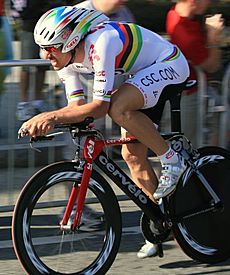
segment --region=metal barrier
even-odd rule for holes
[[[198,86],[198,105],[199,103],[198,113],[193,115],[197,115],[198,116],[197,123],[197,135],[198,147],[200,147],[204,145],[204,118],[206,114],[205,113],[205,107],[204,109],[206,98],[206,94],[207,88],[205,75],[203,71],[198,67],[195,67],[196,72],[197,76]]]
[[[224,73],[223,77],[221,81],[219,89],[218,94],[212,96],[208,91],[210,83],[207,83],[206,77],[204,72],[198,67],[195,67],[198,78],[198,101],[199,105],[198,114],[198,120],[197,124],[198,130],[197,135],[200,142],[199,147],[207,145],[210,145],[206,137],[207,125],[207,120],[208,115],[213,119],[214,115],[217,123],[216,127],[218,128],[218,133],[216,139],[216,145],[226,148],[228,144],[227,143],[227,133],[228,129],[227,125],[228,115],[228,111],[229,105],[228,98],[230,95],[230,64],[228,64],[227,68]]]
[[[227,127],[228,114],[227,116],[229,106],[230,88],[230,64],[228,64],[227,68],[223,77],[222,84],[222,98],[223,108],[221,109],[222,113],[220,120],[220,128],[219,145],[223,147],[227,147],[228,144],[226,143],[228,142],[227,138],[228,126]]]
[[[17,139],[17,132],[21,124],[16,118],[16,107],[19,100],[19,80],[20,82],[19,72],[16,67],[29,66],[31,69],[31,74],[30,93],[33,94],[34,84],[34,75],[36,71],[35,67],[40,66],[45,66],[50,65],[49,61],[39,59],[37,60],[17,60],[5,61],[1,60],[0,67],[12,67],[12,73],[8,76],[4,83],[4,93],[1,97],[0,120],[0,127],[1,131],[0,135],[0,167],[1,171],[0,184],[0,212],[8,211],[14,204],[20,190],[30,175],[34,173],[38,168],[38,166],[43,166],[44,164],[53,162],[58,159],[62,159],[62,149],[67,143],[64,138],[60,138],[48,143],[43,143],[38,145],[43,150],[40,154],[30,149],[29,143],[27,138],[20,140]],[[54,94],[55,86],[60,83],[55,71],[47,71],[46,74],[45,87],[44,91],[46,100],[48,103],[49,108],[54,108]]]

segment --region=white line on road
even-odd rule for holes
[[[62,235],[58,236],[54,236],[42,237],[34,238],[33,244],[34,243],[35,245],[39,245],[52,244],[58,243],[61,241]],[[123,236],[128,235],[134,235],[139,234],[141,233],[140,228],[139,226],[134,226],[132,227],[127,227],[123,228],[122,233]],[[14,248],[13,247],[13,245],[12,240],[6,240],[4,241],[0,241],[0,249]],[[80,234],[81,235],[79,239],[79,235],[78,233],[76,238],[79,240],[83,238],[93,238],[92,232],[88,233],[89,232],[85,232]],[[67,235],[65,235],[65,239],[64,242],[69,242],[74,239],[73,238],[71,234]],[[99,234],[99,232],[96,233]]]

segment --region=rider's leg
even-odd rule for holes
[[[158,132],[153,122],[157,123],[156,117],[153,119],[138,110],[142,109],[144,110],[155,107],[157,111],[159,109],[155,106],[166,98],[170,96],[170,92],[175,92],[167,88],[172,85],[175,88],[185,82],[189,75],[189,67],[185,58],[179,51],[177,57],[170,59],[166,62],[154,62],[151,66],[141,70],[135,74],[130,78],[113,94],[109,113],[115,122],[137,138],[140,142],[153,151],[159,158],[162,164],[162,173],[157,190],[154,194],[154,198],[158,199],[166,196],[174,190],[179,177],[185,169],[185,166],[183,162],[180,158],[168,145]]]
[[[124,144],[122,147],[122,156],[123,158],[126,162],[129,168],[131,176],[136,185],[144,191],[146,195],[148,195],[151,200],[153,200],[152,194],[154,193],[156,189],[158,184],[158,180],[154,171],[151,166],[151,164],[147,156],[147,150],[148,150],[146,146],[140,143],[136,143],[134,144]],[[131,136],[126,132],[122,132],[122,137],[126,137]]]
[[[153,196],[152,195],[155,191],[157,187],[158,181],[156,175],[153,170],[149,161],[147,155],[148,148],[144,145],[140,143],[134,144],[124,144],[122,147],[122,157],[126,162],[129,168],[132,179],[136,184],[140,188],[141,188],[150,199],[153,200]],[[141,247],[137,253],[137,257],[141,259],[148,257],[152,257],[158,255],[158,247],[154,244],[146,240],[145,239],[145,243]],[[121,136],[124,138],[130,136],[130,134],[123,130]]]
[[[144,98],[140,91],[137,88],[130,84],[125,83],[113,94],[112,99],[111,106],[109,112],[109,114],[116,123],[127,130],[130,134],[134,136],[143,144],[154,152],[159,156],[164,155],[168,151],[169,147],[165,141],[161,136],[154,125],[152,121],[144,114],[139,111],[144,105]]]
[[[163,174],[160,179],[160,183],[157,190],[154,194],[154,198],[158,199],[167,195],[173,191],[176,185],[178,179],[182,172],[184,171],[185,167],[180,161],[177,155],[168,145],[157,130],[151,119],[144,114],[138,110],[144,106],[144,99],[143,95],[138,88],[130,84],[125,83],[113,94],[110,108],[109,113],[113,120],[119,125],[127,130],[130,134],[134,136],[143,144],[154,152],[155,152],[161,161],[163,165]]]

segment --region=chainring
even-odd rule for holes
[[[171,230],[171,229],[164,227],[163,222],[164,221],[159,221],[159,224],[156,226],[152,220],[151,220],[143,213],[140,220],[140,224],[144,237],[150,242],[154,244],[158,244],[163,242],[164,241],[169,237]]]

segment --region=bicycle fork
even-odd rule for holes
[[[61,223],[61,228],[64,230],[69,230],[74,231],[81,226],[81,218],[85,201],[88,186],[92,172],[92,164],[94,160],[98,155],[102,149],[104,145],[102,142],[95,140],[95,137],[87,137],[84,145],[83,156],[85,162],[84,164],[84,168],[80,182],[80,188],[78,182],[75,182],[71,191],[70,197]],[[73,224],[72,222],[68,222],[75,203],[76,203],[76,211],[74,215]]]
[[[84,166],[84,169],[80,183],[80,188],[78,182],[75,182],[72,188],[71,192],[62,221],[61,222],[61,228],[64,230],[69,230],[74,231],[78,228],[80,227],[81,218],[83,210],[86,195],[89,181],[92,173],[92,164],[86,163],[88,164]],[[75,204],[76,204],[76,210],[74,214],[74,217],[73,222],[68,222],[71,215],[71,213]]]

